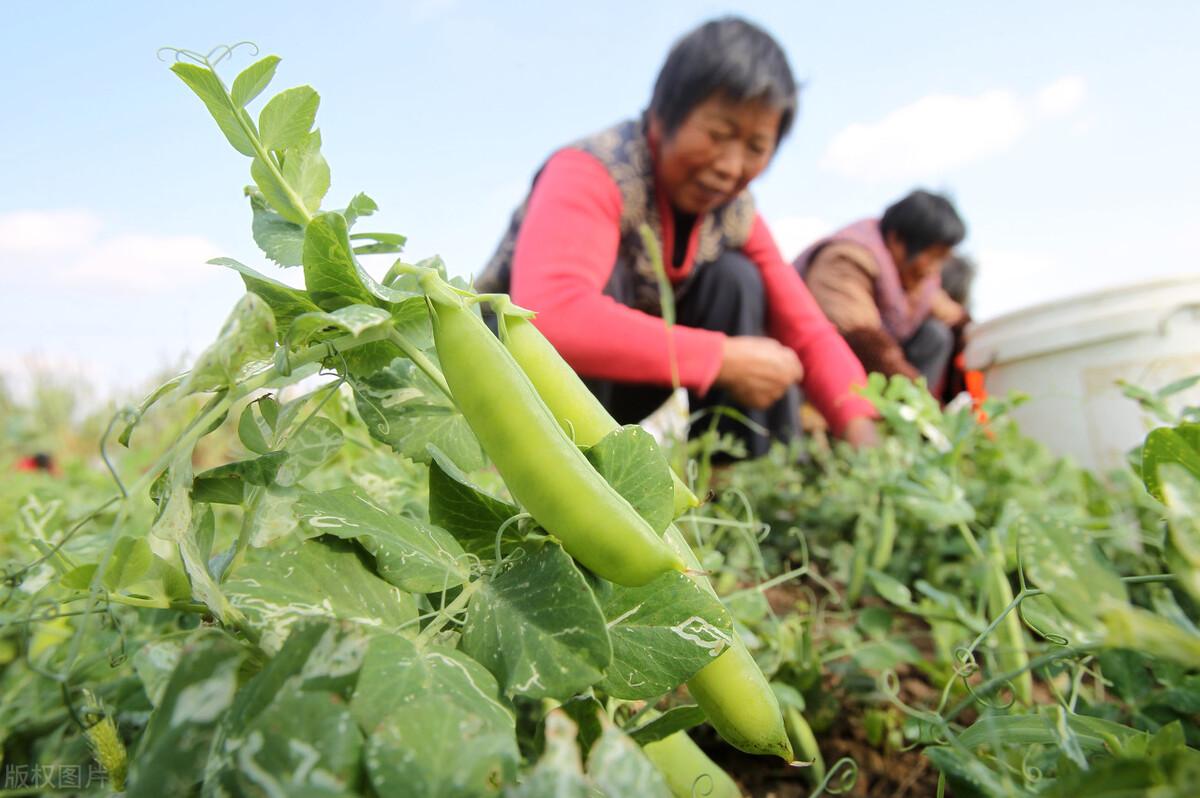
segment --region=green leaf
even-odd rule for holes
[[[361,270],[354,258],[348,235],[346,220],[340,213],[325,212],[314,216],[306,227],[303,251],[303,262],[306,286],[310,296],[320,308],[329,311],[353,304],[378,305],[376,299],[364,284]]]
[[[275,484],[285,487],[293,486],[301,479],[326,462],[341,448],[344,442],[344,436],[340,427],[329,419],[318,416],[309,419],[285,444],[286,459],[275,476]]]
[[[280,57],[270,55],[256,62],[245,69],[235,78],[230,93],[235,105],[243,107],[253,100],[267,87],[274,76]]]
[[[371,232],[353,234],[348,237],[353,241],[359,241],[364,240],[374,242],[366,244],[359,244],[354,247],[355,254],[389,254],[402,252],[403,247],[407,240],[405,236],[392,233]]]
[[[216,74],[206,67],[179,61],[170,68],[203,102],[231,145],[240,153],[246,156],[255,156],[255,151],[250,139],[238,120],[239,114],[246,126],[253,130],[253,124],[245,110],[239,108],[236,114],[227,97],[225,90]]]
[[[492,496],[473,484],[467,475],[439,450],[431,445],[429,472],[429,516],[432,523],[450,532],[466,551],[482,557],[494,557],[496,534],[503,524],[521,512],[516,506]],[[502,543],[509,545],[519,541],[517,525],[509,525]]]
[[[349,790],[357,786],[363,737],[351,720],[349,710],[335,694],[324,692],[307,692],[290,685],[260,714],[253,719],[239,739],[236,757],[240,794],[293,795],[307,787],[329,790]]]
[[[964,731],[956,740],[970,750],[992,745],[997,741],[1010,745],[1023,747],[1035,745],[1055,745],[1058,741],[1051,707],[1042,707],[1034,714],[1006,715],[985,715]],[[1096,754],[1107,752],[1110,738],[1124,743],[1137,738],[1150,739],[1146,732],[1101,718],[1071,714],[1067,714],[1066,722],[1085,752]]]
[[[315,760],[320,751],[341,751],[342,742],[336,739],[320,740],[325,732],[344,736],[357,750],[362,738],[347,716],[344,701],[353,691],[367,648],[367,638],[360,627],[334,624],[322,619],[298,622],[280,649],[238,692],[229,710],[222,719],[211,749],[206,778],[209,786],[234,792],[240,769],[244,775],[247,754],[261,762],[263,752],[272,750],[271,759],[278,759],[277,746],[265,744],[268,736],[293,740],[288,747]],[[295,713],[299,735],[289,734],[292,730],[277,727],[278,716]],[[263,767],[264,777],[274,779],[280,771],[290,772],[290,768],[278,760],[273,767]],[[274,718],[268,725],[275,728],[271,734],[264,733],[262,717]],[[313,712],[323,723],[310,725],[303,718]],[[340,705],[336,716],[325,718],[335,701]],[[299,701],[306,694],[318,697],[320,702]],[[335,779],[331,771],[329,781],[345,781],[344,774]]]
[[[155,708],[160,706],[172,674],[178,665],[185,649],[186,639],[190,633],[178,633],[171,636],[163,637],[147,642],[134,653],[131,659],[134,669],[147,697]]]
[[[663,532],[674,517],[673,481],[668,463],[653,437],[639,425],[629,425],[613,431],[586,451],[588,459],[597,470],[638,512],[659,535]]]
[[[300,266],[302,262],[304,231],[304,225],[289,221],[271,208],[263,194],[249,187],[247,193],[250,199],[252,211],[252,233],[256,243],[268,258],[283,267]]]
[[[199,356],[180,389],[182,394],[211,391],[233,385],[254,370],[266,367],[273,359],[276,337],[274,317],[266,302],[254,293],[246,293],[240,299],[226,321],[216,341]]]
[[[1183,424],[1173,428],[1158,428],[1149,433],[1142,448],[1142,478],[1149,493],[1161,501],[1164,499],[1159,476],[1159,469],[1162,464],[1173,463],[1180,465],[1189,472],[1194,480],[1200,481],[1200,424]]]
[[[298,226],[305,226],[309,220],[309,214],[301,199],[284,180],[282,175],[266,161],[256,156],[251,163],[250,172],[258,191],[270,207],[285,221]]]
[[[232,605],[244,611],[250,623],[261,631],[260,645],[271,654],[278,650],[296,622],[306,618],[332,618],[363,626],[369,633],[388,633],[404,627],[417,616],[414,597],[379,578],[367,566],[352,543],[336,540],[311,540],[289,549],[248,549],[246,563],[237,569],[224,586]]]
[[[204,517],[193,512],[191,489],[193,483],[192,452],[182,447],[166,472],[166,493],[161,502],[159,515],[151,528],[151,534],[176,543],[192,588],[192,593],[225,623],[235,624],[240,621],[241,615],[229,602],[208,570],[207,557],[200,547],[197,534]]]
[[[907,609],[912,608],[912,594],[908,587],[898,580],[885,573],[871,569],[867,573],[868,578],[876,592],[887,601],[896,606]]]
[[[285,452],[270,452],[255,458],[229,463],[203,472],[195,477],[192,488],[192,500],[199,503],[226,504],[238,505],[244,501],[246,485],[262,487],[272,484],[288,456]]]
[[[612,649],[601,610],[589,586],[568,555],[555,543],[528,546],[526,553],[497,577],[481,579],[479,590],[470,603],[462,640],[463,650],[487,667],[496,677],[505,694],[564,700],[601,679],[612,658]]]
[[[526,779],[516,788],[507,793],[506,798],[591,798],[591,788],[584,776],[578,748],[576,744],[576,726],[562,711],[549,712],[545,721],[545,747],[541,757]]]
[[[1062,520],[1046,515],[1035,517],[1023,516],[1014,523],[1013,531],[1020,535],[1021,551],[1027,575],[1032,583],[1046,592],[1063,615],[1086,630],[1097,629],[1096,612],[1105,603],[1127,604],[1128,596],[1124,584],[1082,530]]]
[[[348,333],[356,337],[369,330],[389,324],[393,318],[388,311],[371,305],[355,304],[343,307],[331,312],[317,311],[304,314],[296,318],[288,329],[286,336],[287,344],[291,347],[298,347],[306,345],[316,340],[325,340]]]
[[[295,506],[299,493],[296,489],[271,484],[259,497],[250,520],[250,545],[259,548],[268,546],[291,535],[299,529],[299,522],[295,514]]]
[[[461,652],[436,646],[418,648],[408,639],[394,635],[381,636],[371,639],[350,706],[354,719],[364,731],[370,732],[378,728],[390,717],[404,714],[410,704],[426,695],[439,696],[444,703],[474,717],[483,731],[511,736],[516,732],[513,711],[499,700],[499,687],[493,676],[481,665]]]
[[[240,273],[245,284],[247,291],[258,296],[269,306],[275,319],[277,330],[287,330],[295,319],[303,314],[321,311],[304,291],[266,277],[252,269],[230,258],[216,258],[208,262],[213,264],[225,266]]]
[[[118,591],[136,582],[146,575],[154,563],[155,556],[145,538],[122,537],[118,541],[102,578],[104,586],[111,591]]]
[[[364,193],[359,193],[352,198],[346,208],[340,212],[345,217],[348,227],[352,227],[358,219],[364,217],[372,215],[378,210],[378,206],[374,200]]]
[[[403,711],[388,715],[370,735],[365,760],[374,793],[383,796],[419,796],[423,798],[469,798],[494,795],[515,777],[519,757],[514,734],[494,729],[469,707],[449,702],[442,693],[417,696],[404,706]]]
[[[378,573],[389,582],[412,592],[436,592],[463,584],[469,576],[462,548],[447,532],[416,520],[393,514],[373,504],[353,489],[340,489],[321,493],[302,494],[295,507],[296,515],[316,534],[331,534],[342,538],[355,540],[374,556]]]
[[[581,751],[585,753],[589,751],[594,743],[603,735],[604,727],[601,720],[607,721],[603,704],[593,695],[586,694],[576,696],[559,705],[558,709],[566,714],[576,725],[577,730],[576,741]]]
[[[1104,645],[1137,651],[1153,658],[1159,658],[1175,662],[1190,668],[1200,668],[1200,636],[1194,635],[1152,612],[1126,604],[1107,607],[1101,611],[1100,616],[1106,630]]]
[[[243,445],[250,451],[256,454],[263,455],[267,454],[271,448],[267,439],[270,434],[270,429],[264,429],[265,425],[260,423],[256,416],[255,408],[258,402],[250,402],[244,408],[239,418],[238,429],[238,436]]]
[[[594,786],[607,798],[625,798],[631,796],[650,798],[671,798],[671,793],[661,773],[647,757],[640,747],[615,726],[610,724],[590,752],[587,763],[588,774]]]
[[[603,594],[602,606],[612,644],[613,659],[600,686],[607,694],[623,699],[648,699],[669,692],[692,676],[723,652],[732,639],[732,619],[720,601],[685,574],[670,570],[641,587],[631,588],[615,585]]]
[[[1181,465],[1168,463],[1162,465],[1158,472],[1164,502],[1167,506],[1167,519],[1169,538],[1166,560],[1171,570],[1178,578],[1181,587],[1195,599],[1200,600],[1200,481]]]
[[[140,740],[136,754],[131,759],[131,767],[125,795],[129,798],[158,798],[162,796],[190,794],[202,778],[210,741],[217,723],[233,701],[238,685],[238,672],[247,651],[220,632],[204,629],[186,645]]]
[[[668,737],[678,732],[684,731],[707,722],[707,717],[702,709],[696,705],[686,705],[671,708],[658,717],[630,732],[630,736],[638,745],[645,745]]]
[[[329,166],[320,151],[321,141],[320,131],[312,131],[301,142],[285,150],[282,168],[282,175],[285,181],[300,197],[307,211],[316,212],[329,188],[331,179]]]
[[[399,454],[425,464],[430,460],[429,445],[434,445],[462,469],[472,470],[483,466],[483,460],[477,439],[451,400],[407,359],[397,358],[386,368],[365,377],[352,376],[351,383],[355,394],[356,408],[372,437],[390,445]]]
[[[259,120],[259,136],[265,149],[277,151],[281,151],[302,143],[312,128],[319,105],[320,99],[316,91],[308,86],[299,86],[279,93],[266,104],[260,113]]]

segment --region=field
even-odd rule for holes
[[[864,392],[882,415],[883,444],[858,452],[817,436],[756,462],[724,464],[736,445],[712,435],[663,446],[638,427],[619,427],[577,393],[583,389],[506,297],[477,295],[434,259],[371,276],[356,256],[402,252],[403,235],[365,231],[376,204],[364,193],[323,211],[330,178],[314,122],[320,99],[310,87],[289,88],[266,101],[256,121],[245,108],[269,87],[278,58],[263,58],[226,85],[215,70],[224,58],[183,53],[172,69],[198,97],[236,152],[249,159],[251,232],[269,262],[304,272],[300,290],[239,262],[220,261],[247,289],[211,347],[137,406],[82,420],[71,414],[71,390],[53,385],[24,402],[0,393],[4,419],[0,493],[0,726],[4,795],[58,794],[332,796],[824,796],[1189,796],[1200,781],[1200,410],[1171,415],[1162,400],[1188,384],[1127,393],[1163,422],[1122,471],[1097,476],[1051,456],[1006,417],[1017,397],[941,409],[919,385],[873,376]],[[13,472],[16,454],[36,444],[60,455],[57,472]],[[499,314],[499,338],[479,321],[480,304]]]

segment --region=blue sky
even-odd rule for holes
[[[11,378],[37,364],[84,376],[105,389],[139,386],[149,375],[210,342],[242,288],[235,276],[202,261],[225,254],[275,273],[253,246],[241,187],[249,181],[247,161],[228,147],[200,104],[154,55],[163,44],[201,49],[248,38],[283,59],[272,90],[308,83],[323,95],[318,120],[333,173],[330,206],[366,190],[382,207],[371,227],[406,233],[413,258],[439,252],[457,274],[480,269],[539,163],[557,146],[641,110],[670,42],[705,18],[733,11],[763,24],[781,40],[804,87],[798,123],[767,174],[752,189],[788,257],[825,230],[872,213],[918,184],[953,193],[971,229],[963,248],[981,263],[975,315],[984,319],[1044,299],[1199,268],[1200,107],[1195,103],[1200,3],[780,3],[642,2],[500,4],[458,0],[412,2],[274,3],[7,3],[0,59],[5,115],[0,130],[0,372]],[[234,59],[229,77],[251,58]]]

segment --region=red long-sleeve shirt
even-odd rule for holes
[[[668,329],[661,319],[623,305],[603,293],[617,258],[622,200],[619,189],[600,161],[579,149],[563,149],[549,159],[532,192],[516,245],[512,267],[511,293],[515,303],[537,312],[534,322],[578,373],[587,377],[670,386],[671,376],[668,336],[673,336],[680,384],[702,394],[709,389],[721,369],[724,333],[680,326]],[[851,392],[852,386],[866,382],[862,366],[817,305],[795,270],[784,260],[760,215],[742,252],[760,269],[768,310],[768,334],[795,350],[803,366],[805,393],[837,433],[853,418],[873,415],[871,404]],[[695,224],[682,266],[672,267],[673,234],[664,229],[663,259],[673,284],[685,278],[692,269],[699,223]]]

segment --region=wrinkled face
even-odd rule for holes
[[[695,106],[672,136],[664,138],[661,123],[651,119],[651,132],[660,143],[657,174],[673,206],[680,212],[697,215],[709,212],[730,201],[767,167],[775,149],[781,116],[780,110],[756,101],[736,103],[718,94]]]
[[[893,233],[888,234],[886,242],[888,249],[899,269],[902,283],[905,288],[909,288],[920,283],[931,275],[938,274],[951,254],[951,247],[944,245],[935,245],[909,256],[906,245]]]

